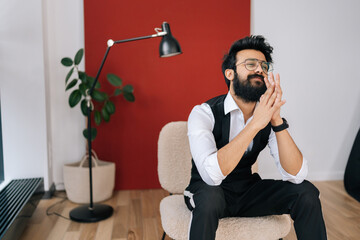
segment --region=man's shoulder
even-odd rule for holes
[[[204,119],[204,117],[209,120],[211,120],[212,124],[214,121],[214,114],[213,112],[214,108],[220,108],[217,106],[224,106],[220,103],[223,103],[225,98],[226,98],[227,94],[223,94],[225,95],[220,95],[213,98],[199,105],[194,106],[189,116],[188,121],[192,120],[193,119]]]
[[[227,95],[228,94],[222,94],[224,95],[220,95],[210,99],[207,101],[205,102],[211,107],[212,107],[219,104],[223,103]]]

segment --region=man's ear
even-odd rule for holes
[[[232,81],[234,78],[234,76],[235,74],[233,69],[226,69],[225,71],[225,75],[228,80]]]

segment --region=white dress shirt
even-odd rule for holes
[[[212,133],[215,121],[211,108],[207,103],[203,103],[203,104],[195,106],[191,112],[188,119],[188,134],[191,153],[199,174],[206,183],[210,185],[220,185],[222,181],[227,177],[222,174],[217,157],[217,151],[218,151],[213,133]],[[224,111],[225,115],[230,112],[230,125],[229,142],[233,140],[245,127],[248,123],[252,120],[253,116],[245,123],[243,114],[232,97],[230,93],[228,93],[224,101]],[[301,183],[307,175],[308,170],[307,161],[304,157],[303,160],[302,167],[296,176],[290,174],[285,171],[280,164],[278,147],[275,133],[271,130],[268,142],[268,146],[270,149],[270,153],[274,159],[277,167],[282,176],[283,181],[289,181],[296,184]],[[253,140],[249,145],[246,151],[251,151],[253,144]]]

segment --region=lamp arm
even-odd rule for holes
[[[90,97],[92,93],[98,80],[98,78],[100,74],[104,64],[109,52],[111,47],[115,44],[127,42],[140,40],[157,37],[163,36],[167,34],[167,32],[166,31],[158,32],[157,30],[159,29],[155,29],[157,32],[158,33],[146,36],[138,37],[127,39],[114,41],[111,39],[110,38],[107,42],[108,47],[107,48],[104,56],[102,61],[95,78],[93,84],[90,89],[89,92]]]
[[[139,37],[127,39],[114,41],[114,44],[127,42],[139,40],[151,38],[163,36],[167,34],[167,32],[163,31],[162,32],[158,32],[155,34],[150,35],[146,36]],[[108,43],[110,41],[109,39]]]

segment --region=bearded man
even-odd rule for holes
[[[214,240],[219,219],[226,217],[250,217],[272,215],[289,214],[293,220],[298,240],[318,240],[327,239],[318,190],[313,184],[305,180],[308,170],[307,162],[286,129],[290,126],[285,119],[281,117],[280,110],[285,103],[282,97],[279,74],[274,77],[272,70],[272,53],[273,49],[262,36],[249,36],[235,42],[223,60],[222,71],[229,90],[227,94],[213,98],[202,104],[194,107],[188,118],[188,134],[192,158],[192,170],[190,182],[184,193],[186,206],[192,211],[192,215],[189,233],[189,240]],[[283,180],[263,179],[256,173],[251,173],[251,166],[255,163],[260,152],[264,149],[268,145]]]

